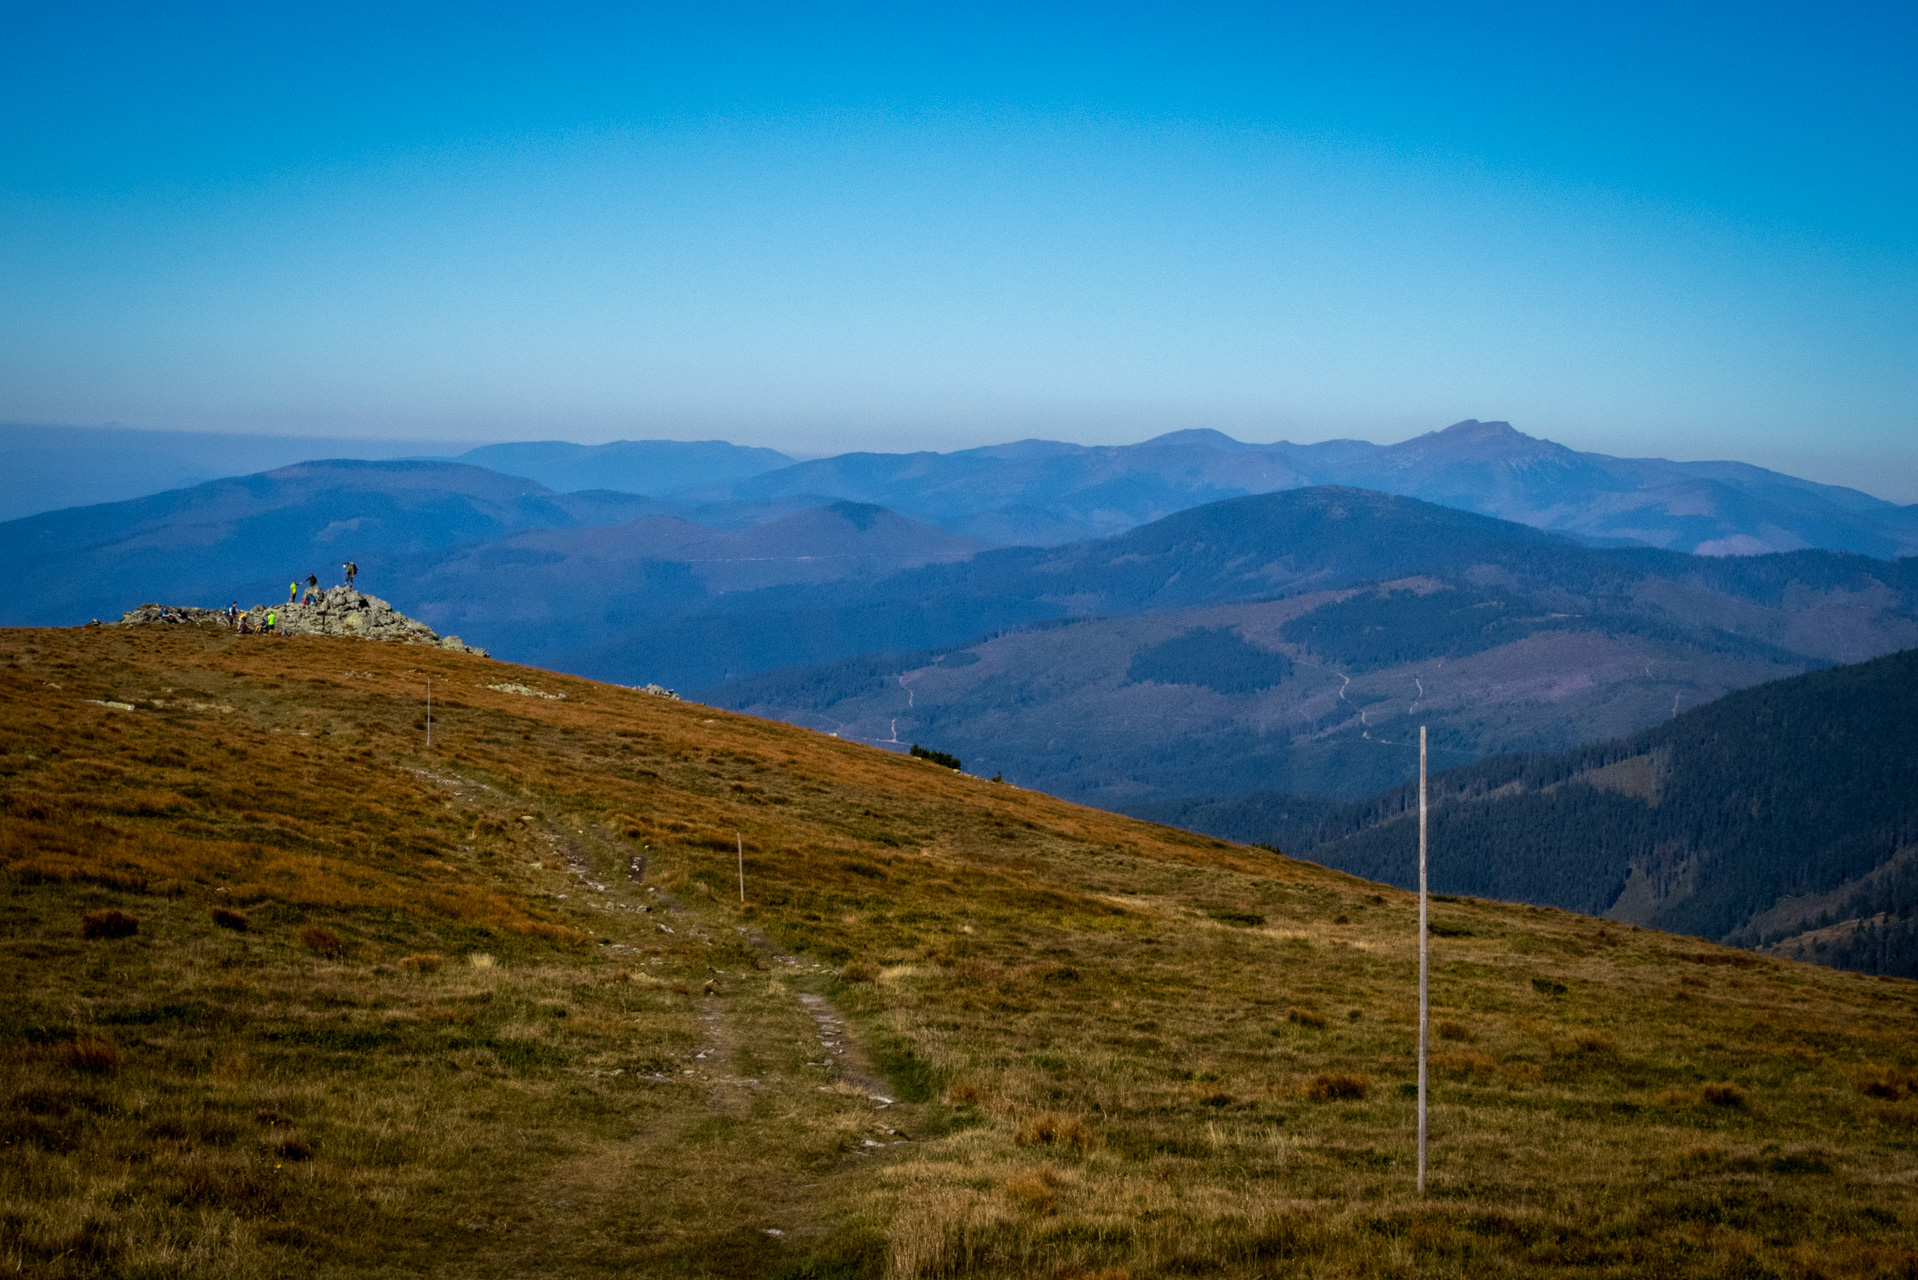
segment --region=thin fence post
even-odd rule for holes
[[[432,717],[431,694],[431,680],[429,675],[426,681],[426,745],[430,748],[432,744]]]
[[[1418,1099],[1417,1134],[1417,1190],[1422,1197],[1426,1187],[1427,1161],[1427,1062],[1429,1021],[1428,976],[1429,969],[1427,796],[1427,729],[1421,724],[1419,736],[1419,867],[1418,956],[1419,960],[1418,991],[1419,1004],[1417,1081]]]
[[[746,901],[743,862],[743,834],[736,832],[736,840],[738,844],[738,868],[740,901],[743,905]]]

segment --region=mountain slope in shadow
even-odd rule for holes
[[[1548,904],[1869,972],[1918,977],[1918,648],[1741,690],[1635,734],[1557,754],[1503,756],[1433,775],[1430,787],[1433,884],[1442,891]],[[1351,805],[1330,806],[1273,795],[1147,806],[1141,814],[1211,833],[1254,839],[1366,877],[1406,886],[1416,880],[1416,787],[1409,783]]]

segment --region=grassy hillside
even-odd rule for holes
[[[1433,1191],[1412,1194],[1414,905],[1406,895],[1307,864],[1094,811],[790,727],[473,657],[369,642],[149,627],[0,632],[4,1012],[0,1019],[0,1266],[39,1275],[1169,1276],[1174,1275],[1905,1275],[1918,1264],[1918,990],[1550,910],[1458,900],[1436,906]],[[425,744],[426,678],[436,690],[432,748]]]

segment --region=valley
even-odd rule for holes
[[[1116,538],[1043,552],[992,552],[873,584],[874,601],[856,615],[868,621],[891,616],[944,644],[774,672],[703,689],[703,700],[870,741],[919,740],[1010,778],[1085,802],[1124,809],[1195,797],[1219,799],[1262,790],[1349,801],[1403,781],[1414,765],[1409,733],[1413,708],[1431,725],[1441,767],[1512,751],[1552,751],[1641,730],[1739,687],[1918,644],[1918,559],[1887,563],[1817,552],[1721,561],[1639,549],[1594,550],[1517,525],[1364,491],[1324,488],[1236,499],[1182,513]],[[743,611],[739,626],[774,643],[814,631]],[[980,623],[993,607],[1009,626],[994,636],[945,639],[937,628]],[[1068,616],[1035,624],[1020,617],[1042,607]]]
[[[1918,976],[1918,731],[1918,648],[1744,689],[1637,733],[1558,752],[1499,756],[1433,776],[1435,883],[1441,890],[1550,904],[1872,973]],[[1144,814],[1216,834],[1271,844],[1368,877],[1408,886],[1415,876],[1407,833],[1415,803],[1410,783],[1340,806],[1272,793],[1146,807]]]

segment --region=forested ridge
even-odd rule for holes
[[[1766,946],[1848,967],[1918,976],[1918,856],[1896,857],[1918,843],[1918,649],[1808,674],[1736,692],[1630,737],[1551,755],[1503,755],[1430,778],[1432,884],[1443,892],[1555,905],[1748,946]],[[1272,796],[1151,815],[1221,834],[1249,837],[1363,876],[1399,885],[1415,883],[1417,783],[1409,783],[1357,804],[1330,806]]]

